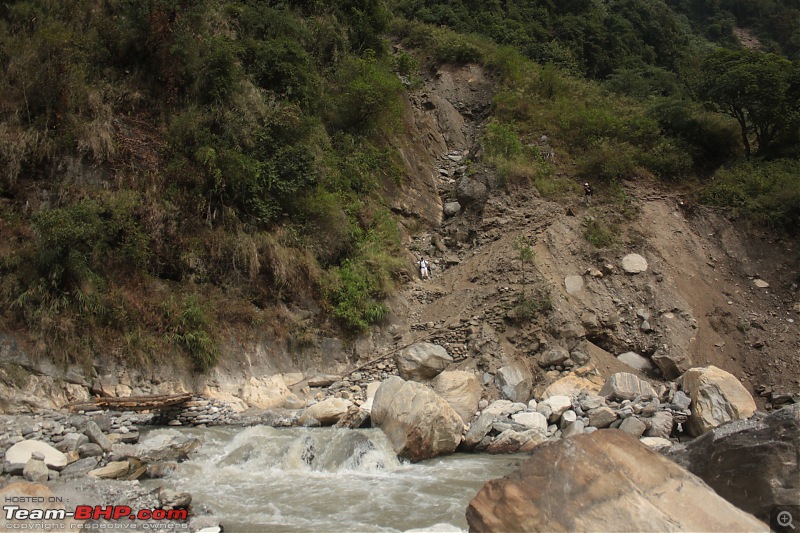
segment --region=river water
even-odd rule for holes
[[[378,429],[359,430],[315,429],[258,427],[186,429],[182,433],[198,437],[203,442],[198,451],[163,483],[171,489],[192,492],[194,507],[205,506],[223,523],[226,532],[393,532],[424,528],[434,531],[466,530],[465,510],[468,504],[487,480],[503,476],[515,469],[524,456],[499,456],[458,454],[414,464],[398,462],[385,435]]]

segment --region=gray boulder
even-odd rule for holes
[[[94,443],[101,447],[104,452],[110,452],[112,449],[112,444],[108,437],[104,434],[96,422],[92,421],[88,421],[85,426],[84,431],[90,442]]]
[[[618,400],[633,400],[637,397],[648,398],[653,398],[657,397],[656,392],[648,382],[641,380],[633,374],[627,373],[615,373],[608,379],[599,393],[599,395],[608,398],[612,398]]]
[[[653,417],[643,420],[648,427],[648,428],[645,434],[648,437],[658,437],[668,439],[671,435],[674,423],[673,422],[673,415],[667,411],[659,411],[654,414]]]
[[[497,385],[504,397],[513,402],[518,402],[527,403],[531,397],[533,385],[533,376],[528,366],[523,361],[517,361],[502,367],[497,372],[495,377]]]
[[[49,477],[49,469],[40,455],[39,458],[30,457],[26,464],[23,471],[23,475],[26,480],[35,483],[40,483],[48,481]],[[34,452],[36,455],[38,452]]]
[[[434,378],[447,368],[453,361],[452,357],[447,353],[446,349],[438,345],[424,342],[412,345],[398,353],[395,358],[399,374],[404,380],[421,381],[426,381]]]
[[[607,428],[617,420],[618,416],[611,408],[604,406],[590,410],[588,414],[589,425],[601,429]]]
[[[546,368],[550,366],[561,366],[566,360],[570,358],[570,354],[566,349],[559,347],[555,347],[540,354],[538,360],[538,365],[543,368]]]
[[[643,372],[652,372],[654,368],[650,360],[634,352],[625,352],[617,357],[618,360],[630,367]]]
[[[405,381],[399,377],[393,376],[382,383],[375,396],[371,416],[373,426],[381,428],[388,438],[397,454],[414,462],[452,453],[460,443],[463,427],[462,419],[447,402],[426,386],[412,381]]]
[[[462,207],[460,203],[456,202],[448,202],[444,204],[443,211],[445,217],[451,217],[457,215],[461,211]]]
[[[486,199],[488,192],[487,187],[482,183],[470,177],[464,176],[458,183],[456,189],[456,194],[458,202],[463,205],[468,205],[474,203],[481,203]]]
[[[469,429],[465,435],[460,448],[464,451],[473,451],[492,429],[496,414],[484,412],[476,419],[472,422]]]
[[[688,425],[688,430],[691,435],[698,436],[728,421],[748,419],[756,412],[756,404],[752,397],[735,376],[723,370],[713,366],[705,368],[694,368],[686,372],[682,377],[680,381],[681,388],[688,394],[692,402],[692,412]]]
[[[715,428],[691,442],[674,446],[665,455],[701,478],[721,496],[738,507],[765,520],[776,510],[797,505],[800,500],[800,410],[800,404],[795,404],[774,412],[760,420],[734,421]]]
[[[185,460],[200,444],[199,439],[185,435],[175,430],[163,430],[150,435],[136,445],[116,444],[112,447],[115,457],[134,457],[144,462],[168,462]]]

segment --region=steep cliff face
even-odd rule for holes
[[[781,242],[755,241],[725,218],[703,208],[685,209],[680,196],[641,182],[625,182],[617,192],[599,191],[589,208],[576,195],[555,201],[545,199],[530,185],[501,186],[496,171],[483,160],[480,141],[491,114],[493,79],[479,66],[442,66],[408,94],[405,110],[405,132],[399,149],[405,165],[405,177],[390,194],[392,208],[404,232],[409,273],[414,272],[414,258],[423,255],[433,263],[433,280],[408,279],[389,303],[390,312],[383,324],[350,341],[308,335],[301,343],[279,342],[255,328],[228,333],[221,365],[202,376],[171,361],[144,370],[98,360],[92,368],[62,368],[45,361],[34,361],[11,334],[0,338],[2,409],[8,412],[61,405],[99,393],[111,395],[150,394],[192,390],[247,406],[277,404],[290,392],[270,378],[281,374],[280,382],[290,388],[319,373],[344,374],[362,364],[421,339],[444,345],[456,361],[452,367],[477,372],[488,387],[488,397],[501,395],[495,379],[499,369],[516,361],[533,370],[534,386],[544,387],[573,365],[593,364],[604,377],[621,370],[658,380],[672,379],[691,366],[715,365],[730,372],[763,397],[762,404],[798,393],[800,386],[800,314],[794,249]],[[596,217],[625,208],[628,218],[622,219],[615,242],[604,248],[597,248],[585,238]],[[571,359],[550,365],[543,354],[554,348],[565,348]],[[635,253],[646,261],[646,268],[627,271],[626,257]],[[569,167],[559,168],[559,154],[554,154],[558,180],[571,180]],[[24,396],[18,391],[32,387],[37,394]]]

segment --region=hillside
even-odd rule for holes
[[[584,350],[602,371],[621,367],[615,356],[630,350],[655,359],[663,355],[727,368],[764,396],[797,393],[797,228],[800,221],[799,121],[800,63],[771,53],[718,49],[696,32],[680,6],[615,2],[609,14],[579,3],[559,9],[524,2],[506,13],[482,6],[422,9],[403,1],[391,12],[380,2],[177,3],[155,0],[145,3],[12,3],[3,7],[2,168],[0,183],[0,341],[4,392],[25,384],[62,403],[90,390],[107,394],[195,389],[242,397],[243,381],[260,391],[267,376],[281,372],[344,371],[424,335],[450,343],[463,365],[491,373],[508,359],[532,358],[547,345]],[[646,276],[620,275],[619,260],[635,251],[651,263]],[[421,253],[436,260],[431,283],[417,281],[414,260]],[[580,203],[580,183],[589,180],[598,192],[588,209]],[[758,81],[740,102],[726,99],[755,73]],[[613,21],[627,30],[626,49],[605,27]],[[564,280],[583,275],[584,288],[568,295]],[[544,21],[534,34],[523,28],[533,19]],[[650,329],[642,330],[636,315],[647,315]],[[770,288],[755,288],[754,279],[768,280]],[[9,403],[24,400],[7,391]]]

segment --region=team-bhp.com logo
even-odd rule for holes
[[[137,521],[186,521],[188,517],[188,510],[184,509],[165,510],[161,509],[146,509],[135,511],[130,506],[94,506],[80,505],[76,507],[75,511],[67,511],[63,509],[26,509],[16,505],[3,505],[6,522],[6,529],[23,529],[14,525],[14,521],[41,521],[50,523],[48,529],[66,529],[66,525],[62,523],[60,528],[58,522],[70,519],[77,521],[69,526],[76,529],[86,527],[79,521],[100,520],[107,520],[120,521],[124,520]],[[29,526],[24,529],[36,529]]]

